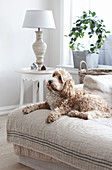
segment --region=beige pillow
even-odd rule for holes
[[[87,75],[86,77],[85,75],[84,84],[83,88],[88,91],[95,93],[102,96],[108,103],[111,109],[112,107],[112,75],[105,75],[95,76]]]

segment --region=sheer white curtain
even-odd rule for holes
[[[61,32],[61,40],[60,38],[61,44],[61,52],[60,56],[61,58],[60,63],[63,65],[68,65],[72,63],[71,54],[71,50],[69,48],[69,39],[64,35],[68,35],[68,34],[70,31],[72,23],[72,0],[62,0],[61,3],[62,1],[61,6],[61,28],[59,29],[63,30]]]
[[[63,0],[63,32],[62,30],[63,43],[61,64],[65,65],[69,65],[72,64],[72,54],[70,49],[69,48],[69,38],[68,38],[63,35],[68,35],[70,31],[71,27],[72,29],[72,25],[76,20],[78,18],[76,17],[81,15],[83,11],[87,11],[90,10],[93,12],[94,10],[99,18],[104,20],[104,24],[106,25],[106,29],[110,31],[112,31],[112,23],[111,19],[112,13],[112,0],[108,0],[104,1],[100,0]],[[108,43],[106,42],[100,54],[100,64],[105,64],[112,65],[112,36],[109,36],[109,41]]]

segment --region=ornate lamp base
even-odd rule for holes
[[[44,62],[44,55],[46,51],[47,47],[47,45],[43,40],[43,33],[42,30],[41,32],[39,28],[38,31],[35,31],[36,35],[36,40],[34,44],[32,45],[34,52],[36,56],[36,63],[38,66],[38,70],[41,70],[41,68]]]

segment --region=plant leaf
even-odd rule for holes
[[[92,12],[92,17],[93,17],[97,14],[95,12]]]

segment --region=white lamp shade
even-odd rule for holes
[[[48,10],[27,10],[26,13],[23,25],[24,28],[36,28],[55,29],[55,25],[53,16],[52,11]]]

